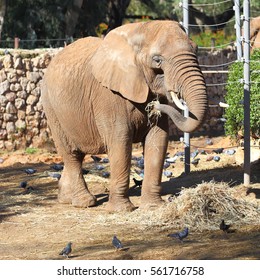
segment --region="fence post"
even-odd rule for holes
[[[184,143],[185,147],[184,149],[185,157],[184,161],[185,167],[184,165],[185,170],[185,174],[191,173],[190,172],[190,134],[185,132],[184,133]],[[183,11],[183,26],[188,36],[189,34],[189,15],[188,0],[183,0],[183,5],[182,3]],[[189,110],[185,103],[184,106],[185,106],[184,115],[185,117],[189,117]]]
[[[19,39],[20,38],[16,37],[14,39],[14,49],[18,49],[19,47]]]
[[[243,46],[244,60],[243,58],[244,65],[243,69],[244,75],[244,184],[247,188],[250,184],[250,0],[244,0],[243,5],[243,21],[244,36],[243,40],[244,42]]]
[[[241,31],[240,18],[241,20],[240,13],[240,1],[238,0],[234,0],[235,19],[236,39],[237,55],[237,60],[240,61],[241,61],[242,55],[242,48],[241,35]]]

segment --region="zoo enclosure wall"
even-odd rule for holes
[[[41,94],[40,85],[46,69],[52,58],[61,48],[59,49],[37,50],[11,50],[8,54],[0,55],[0,149],[10,151],[31,147],[42,148],[53,145],[50,131],[47,124],[40,98]],[[218,106],[219,102],[223,102],[226,93],[225,86],[227,78],[227,73],[204,73],[207,86],[207,92],[209,99],[209,106],[205,120],[201,127],[193,135],[198,136],[205,135],[210,136],[223,135],[224,131],[223,114],[225,109]],[[199,51],[198,58],[202,70],[209,70],[204,65],[222,65],[216,70],[227,70],[227,65],[236,59],[236,51],[230,47],[222,50],[210,51]],[[184,134],[176,128],[174,124],[170,120],[170,138],[178,138]]]

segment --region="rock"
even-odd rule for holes
[[[10,102],[9,101],[6,107],[6,113],[11,114],[16,114],[17,111],[15,106]]]
[[[37,72],[29,72],[29,70],[26,74],[27,79],[32,82],[35,83],[37,83],[39,80],[41,78],[39,73]]]
[[[18,81],[18,77],[16,73],[14,72],[16,71],[10,71],[12,72],[8,72],[7,75],[7,80],[11,83],[17,83]]]
[[[6,99],[10,102],[14,102],[16,98],[16,94],[13,92],[9,92],[5,94]]]
[[[6,80],[1,83],[0,84],[0,95],[4,94],[5,92],[9,90],[10,84],[8,80]]]
[[[22,86],[18,83],[14,83],[16,84],[11,84],[10,86],[10,90],[16,92],[21,91],[22,90]]]
[[[7,138],[7,133],[6,129],[0,129],[0,140],[6,140]]]
[[[20,98],[17,98],[15,101],[15,107],[18,109],[22,109],[26,107],[26,103],[24,99]]]
[[[7,78],[7,76],[4,70],[1,70],[0,73],[0,83],[4,82]]]
[[[16,58],[14,64],[14,68],[17,69],[22,69],[23,68],[23,64],[22,59],[20,56]]]
[[[26,122],[24,120],[18,119],[15,123],[16,128],[20,131],[22,130],[23,132],[26,128]]]
[[[9,69],[13,67],[13,59],[11,55],[6,55],[3,61],[3,64],[4,68]]]
[[[38,97],[33,95],[29,95],[26,101],[26,103],[33,106],[34,105],[37,103],[39,98]]]
[[[15,128],[15,124],[12,122],[7,122],[6,125],[6,130],[8,135],[11,134],[15,133],[16,129]]]

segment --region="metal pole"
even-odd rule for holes
[[[236,38],[237,56],[237,60],[240,61],[241,61],[242,55],[242,50],[241,33],[241,29],[240,18],[241,20],[240,13],[240,1],[238,0],[234,0],[234,5],[233,9],[235,10],[235,20]]]
[[[243,46],[244,60],[243,58],[244,64],[244,184],[247,188],[250,184],[250,0],[244,0],[243,5],[243,12],[244,14],[243,19],[244,39],[243,37],[244,42]]]
[[[184,143],[185,147],[184,149],[185,157],[184,161],[185,167],[185,174],[191,173],[190,172],[190,134],[185,132],[184,135]],[[189,34],[189,13],[188,4],[188,0],[183,0],[183,26],[187,34],[188,36]],[[184,117],[189,117],[189,110],[185,103]]]
[[[183,11],[183,26],[187,34],[188,36],[189,34],[189,26],[188,28],[189,22],[189,13],[188,4],[188,0],[183,0],[183,5],[182,3]]]

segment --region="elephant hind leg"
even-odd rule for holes
[[[76,152],[76,146],[70,141],[60,125],[59,121],[54,111],[50,106],[46,106],[45,110],[49,125],[51,129],[52,135],[59,154],[62,156],[64,163],[64,169],[61,178],[59,182],[59,187],[58,200],[60,203],[71,204],[77,207],[88,207],[96,205],[96,199],[89,191],[85,182],[82,172],[82,162],[84,158],[84,154],[80,152]]]

